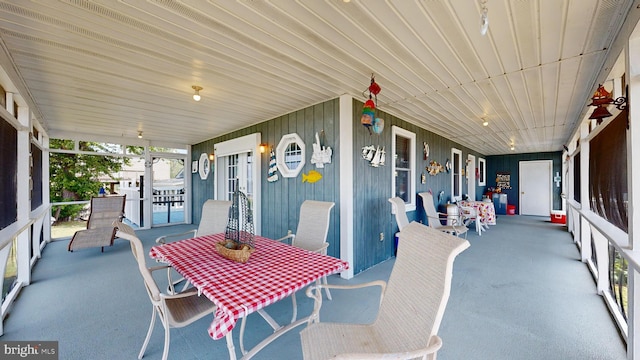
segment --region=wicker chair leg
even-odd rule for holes
[[[167,323],[167,325],[165,325],[165,340],[163,354],[162,360],[167,360],[168,356],[170,341],[170,328]]]
[[[138,356],[138,359],[142,359],[146,350],[146,348],[149,342],[155,323],[156,313],[156,309],[152,307],[152,315],[149,328],[144,342],[142,347]]]
[[[295,292],[291,295],[292,299],[293,309],[293,314],[292,318],[291,323],[293,323],[296,321],[297,317],[297,305],[296,294]]]

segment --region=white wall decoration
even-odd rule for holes
[[[199,162],[198,171],[201,179],[203,180],[207,180],[210,170],[210,161],[207,153],[203,153],[200,155]]]
[[[296,177],[304,167],[306,154],[305,149],[305,144],[298,134],[294,133],[283,135],[276,149],[276,160],[278,169],[283,176],[284,177]]]

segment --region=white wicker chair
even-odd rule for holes
[[[209,314],[212,316],[216,308],[214,304],[207,297],[198,295],[197,289],[194,288],[184,292],[176,294],[165,294],[161,293],[152,275],[151,272],[169,267],[168,265],[152,267],[148,268],[146,265],[145,256],[142,243],[131,227],[120,222],[114,222],[113,224],[117,229],[116,237],[130,241],[132,252],[138,264],[139,270],[143,278],[145,286],[153,307],[153,311],[150,325],[145,340],[138,356],[138,359],[142,359],[147,346],[155,324],[156,314],[159,317],[164,327],[165,340],[162,360],[167,360],[170,342],[170,328],[177,328],[186,326]]]
[[[109,246],[113,245],[115,234],[115,229],[112,224],[114,220],[121,220],[124,215],[124,211],[126,195],[121,196],[115,196],[93,197],[90,204],[90,214],[87,223],[87,229],[76,231],[73,236],[68,245],[68,251],[72,252],[75,250],[92,247],[101,247],[101,251],[104,252],[104,246]]]
[[[453,225],[442,225],[440,215],[448,215],[441,213],[437,212],[433,201],[433,197],[431,193],[427,192],[422,192],[418,194],[422,199],[423,205],[426,215],[429,226],[435,229],[452,234],[458,236],[465,233],[465,239],[468,228],[464,224],[460,223],[459,224],[457,220],[453,220]]]
[[[353,286],[317,285],[307,289],[307,295],[315,298],[314,317],[316,322],[301,331],[301,338],[304,360],[329,359],[435,359],[436,353],[443,343],[437,334],[450,293],[453,263],[455,257],[469,246],[468,241],[434,229],[413,221],[401,231],[397,257],[388,282],[378,281]],[[365,286],[382,286],[382,296],[377,319],[371,324],[323,323],[319,322],[319,313],[323,298],[320,293],[322,287],[339,288],[357,288]]]
[[[282,241],[291,239],[291,245],[315,252],[326,254],[329,244],[326,240],[330,223],[331,210],[336,203],[311,200],[306,200],[301,204],[298,226],[295,234],[290,233],[276,241]],[[297,306],[295,293],[292,294],[293,312],[292,323],[297,319]],[[326,291],[327,298],[331,301],[331,295],[328,288]],[[327,278],[323,276],[322,282],[327,285]]]
[[[165,244],[168,239],[181,239],[220,233],[224,233],[226,228],[229,209],[232,203],[231,201],[215,200],[210,199],[203,203],[200,223],[198,228],[182,233],[164,235],[155,239],[156,243]],[[167,273],[169,284],[168,293],[175,293],[175,286],[184,280],[185,282],[182,289],[183,292],[189,285],[189,283],[182,278],[173,280],[171,276],[172,269],[168,268]]]
[[[398,197],[394,197],[387,200],[392,204],[392,212],[395,216],[398,227],[400,231],[410,223],[406,214],[406,209],[404,201]]]

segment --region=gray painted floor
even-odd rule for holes
[[[471,231],[468,238],[472,246],[456,258],[451,295],[439,333],[444,344],[438,355],[439,360],[478,359],[605,359],[609,360],[626,359],[625,346],[600,296],[596,295],[594,282],[564,226],[552,224],[544,217],[500,216],[497,223],[480,237]],[[0,340],[59,340],[60,359],[135,359],[145,336],[151,313],[151,307],[127,242],[116,239],[115,245],[100,253],[100,249],[86,249],[70,253],[66,251],[67,240],[48,244],[34,268],[32,284],[24,289],[3,325],[5,333]],[[227,359],[228,355],[225,340],[213,341],[206,332],[211,318],[205,318],[185,328],[172,330],[169,357],[175,359]],[[374,320],[378,299],[376,289],[349,292],[333,290],[333,301],[324,301],[322,321],[368,322]],[[298,331],[294,330],[263,350],[254,359],[301,359]],[[334,275],[329,278],[329,283],[357,283],[377,279],[387,279],[393,263],[390,259],[346,281]],[[256,313],[248,317],[245,342],[249,348],[270,333],[270,328]],[[163,344],[162,328],[158,321],[144,359],[161,359]],[[179,232],[194,226],[181,225],[137,232],[149,250],[155,237],[170,232]],[[266,309],[277,320],[284,324],[291,317],[291,300],[285,299]],[[313,303],[299,292],[299,314],[309,314]],[[166,283],[164,274],[158,274],[157,281]]]

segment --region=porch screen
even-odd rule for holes
[[[16,176],[17,172],[17,131],[13,126],[3,119],[0,119],[0,165],[2,169],[0,172],[0,230],[17,221],[17,180]]]
[[[609,125],[590,141],[589,164],[589,186],[590,204],[593,211],[624,231],[628,231],[627,203],[628,199],[627,174],[627,145],[626,145],[628,113],[625,109]]]
[[[36,145],[32,143],[31,146],[31,155],[32,159],[31,178],[32,182],[31,199],[31,210],[34,210],[39,207],[42,203],[42,150]]]
[[[574,157],[573,161],[573,165],[574,169],[573,171],[574,187],[573,185],[574,200],[579,203],[581,199],[580,194],[581,185],[580,176],[580,153],[577,153]]]

